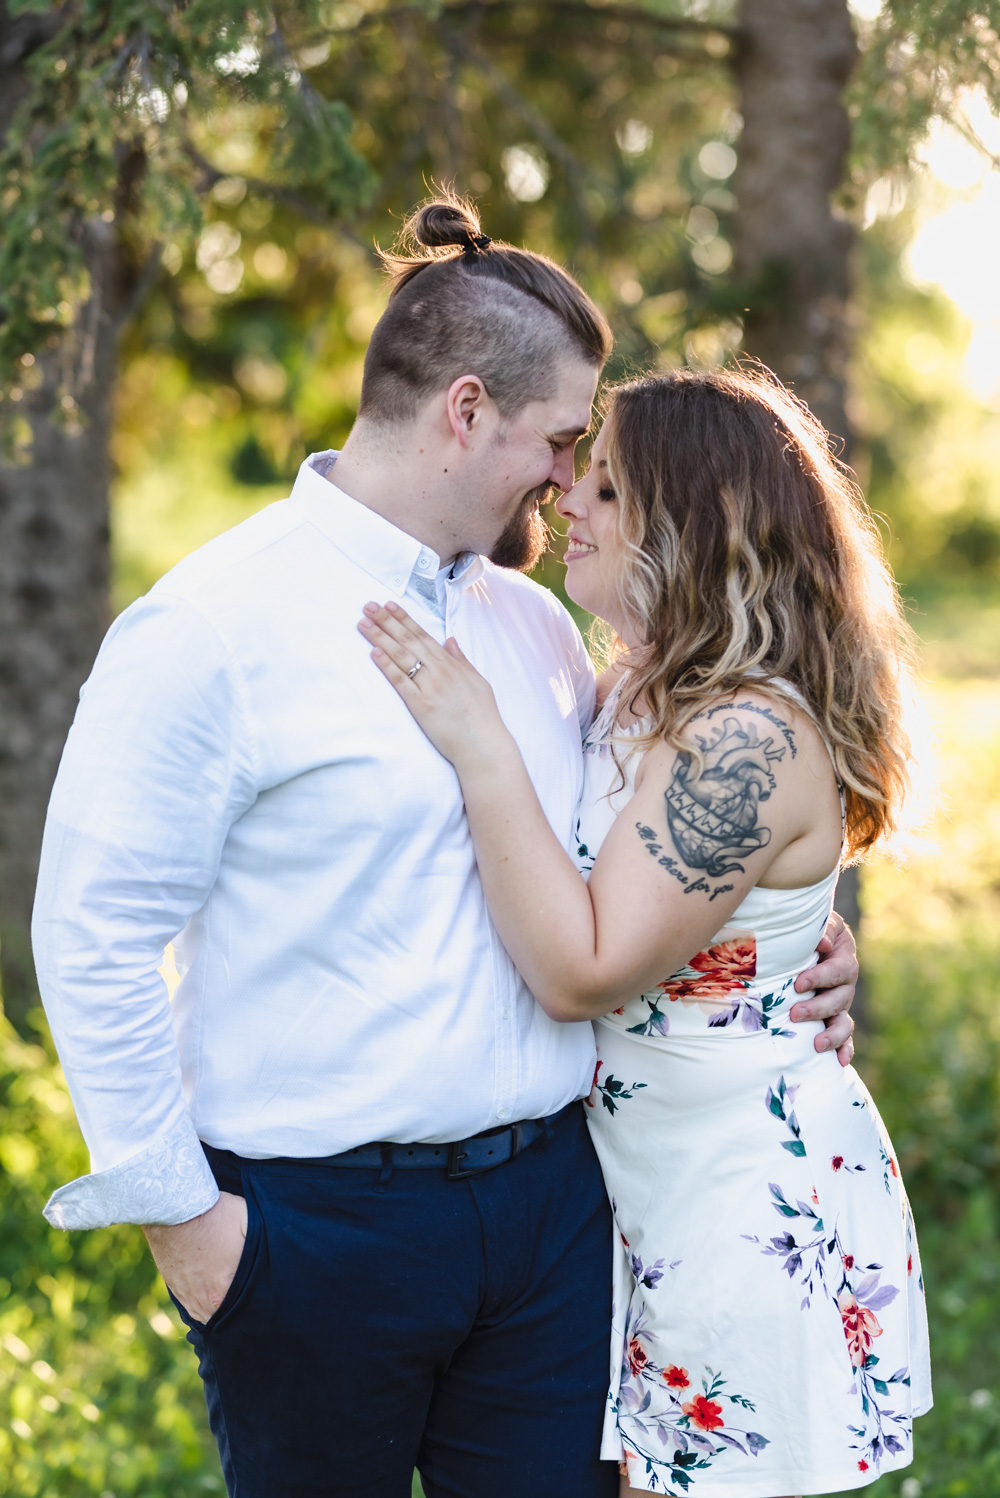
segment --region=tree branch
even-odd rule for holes
[[[332,219],[308,199],[294,190],[256,178],[244,177],[248,190],[290,208],[309,221],[328,228]],[[184,151],[190,161],[202,172],[203,178],[199,190],[206,193],[219,181],[233,175],[218,168],[205,158],[190,140],[185,140],[183,146]]]
[[[658,31],[705,37],[722,36],[734,47],[739,45],[741,33],[738,27],[685,18],[664,17],[640,7],[614,4],[596,5],[584,0],[457,0],[458,3],[444,4],[435,19],[467,15],[479,15],[528,9],[564,13],[595,22],[613,20],[629,25],[643,26]],[[323,36],[337,36],[372,29],[384,23],[394,23],[405,17],[427,18],[426,7],[418,4],[405,4],[368,12],[351,25],[326,31]],[[693,60],[702,60],[706,54],[680,44],[662,44],[669,50],[681,53]]]

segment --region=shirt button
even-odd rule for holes
[[[506,1119],[509,1115],[509,1109],[505,1107],[500,1107],[497,1111],[497,1117],[500,1119]]]
[[[425,556],[421,555],[418,560],[417,566],[422,570],[426,570],[429,565],[429,561]]]
[[[501,1010],[501,1018],[504,1020],[508,1020],[510,1017],[510,1009],[507,1007],[503,1007]]]

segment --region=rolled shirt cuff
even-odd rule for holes
[[[174,1225],[190,1220],[212,1208],[220,1193],[190,1118],[186,1116],[154,1145],[106,1170],[81,1177],[55,1190],[43,1211],[48,1222],[59,1229],[79,1229],[103,1227],[121,1223]]]

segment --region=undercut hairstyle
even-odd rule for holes
[[[768,371],[761,367],[711,372],[682,371],[628,382],[611,393],[605,425],[608,474],[617,496],[623,560],[618,582],[620,606],[645,643],[631,654],[620,714],[641,700],[653,717],[646,743],[662,738],[683,750],[682,730],[698,712],[721,697],[742,690],[764,691],[795,706],[782,681],[800,691],[828,745],[846,798],[846,856],[854,862],[892,829],[909,783],[910,748],[904,722],[914,659],[913,638],[882,550],[876,526],[849,469],[834,457],[828,434],[811,412]]]
[[[391,282],[388,305],[374,331],[365,358],[359,415],[382,425],[412,420],[422,403],[464,374],[478,375],[505,421],[533,400],[546,399],[554,393],[557,367],[566,359],[581,359],[600,370],[611,352],[612,339],[607,320],[574,279],[548,257],[494,240],[483,234],[477,211],[469,201],[448,192],[418,208],[407,221],[394,251],[379,252]]]

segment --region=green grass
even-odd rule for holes
[[[873,1485],[873,1498],[1000,1498],[1000,839],[1000,680],[983,675],[963,683],[946,682],[933,690],[940,729],[939,774],[946,801],[931,836],[913,839],[907,867],[876,865],[865,874],[865,961],[871,988],[869,1029],[860,1048],[858,1067],[871,1086],[894,1139],[917,1217],[930,1312],[936,1407],[916,1425],[914,1467]],[[49,1229],[39,1213],[50,1189],[87,1168],[65,1089],[41,1025],[36,1044],[26,1044],[0,1025],[0,1489],[13,1498],[179,1498],[223,1492],[192,1353],[135,1228],[66,1235]]]

